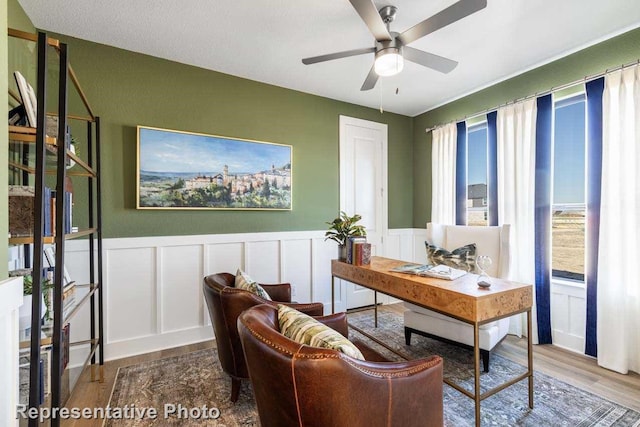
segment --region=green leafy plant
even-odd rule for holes
[[[345,212],[341,211],[340,216],[336,218],[331,222],[327,222],[329,229],[325,234],[325,240],[334,240],[340,245],[344,245],[349,237],[356,236],[366,236],[366,231],[363,225],[357,225],[355,224],[363,218],[358,213],[350,217]]]
[[[46,311],[45,316],[47,320],[51,320],[50,305],[51,307],[50,294],[48,291],[54,287],[53,283],[48,279],[45,278],[41,284],[42,288],[43,296],[45,301]],[[23,295],[32,295],[33,291],[33,279],[31,275],[23,276]]]

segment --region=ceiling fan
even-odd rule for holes
[[[360,90],[365,91],[374,88],[379,76],[392,76],[402,71],[404,59],[443,73],[449,73],[459,64],[454,60],[406,46],[410,43],[435,31],[457,21],[482,9],[487,6],[487,0],[461,0],[401,33],[389,31],[390,23],[394,20],[397,10],[396,6],[384,6],[378,11],[372,0],[349,0],[376,39],[374,47],[357,49],[306,58],[301,61],[306,65],[369,53],[375,53],[375,61]]]

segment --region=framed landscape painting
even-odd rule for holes
[[[138,126],[137,131],[137,209],[209,209],[292,210],[292,146],[233,138]]]

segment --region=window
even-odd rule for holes
[[[488,226],[487,188],[488,176],[488,155],[487,124],[486,122],[468,127],[467,142],[467,224],[475,226]]]
[[[586,140],[585,113],[586,103],[584,93],[554,102],[554,130],[552,204],[552,275],[556,277],[584,281],[585,263],[585,229],[586,207],[585,185],[586,181]]]

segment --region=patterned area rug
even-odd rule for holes
[[[130,426],[162,426],[166,425],[231,427],[232,426],[259,426],[251,388],[247,381],[243,383],[239,401],[234,405],[229,402],[230,380],[221,369],[214,349],[198,351],[188,354],[126,367],[119,369],[109,405],[113,408],[133,407],[140,408],[157,408],[157,419],[106,420],[105,426],[113,427]],[[522,381],[482,401],[482,426],[559,426],[602,427],[607,426],[640,427],[640,413],[609,401],[543,374],[535,372],[534,389],[534,410],[528,408],[527,382]],[[414,335],[411,346],[405,346],[401,314],[385,311],[379,312],[378,328],[373,327],[372,310],[349,314],[349,321],[402,353],[415,358],[439,353],[445,361],[445,375],[472,391],[473,386],[472,351]],[[474,426],[474,408],[472,400],[445,384],[444,389],[445,425],[449,427]],[[524,367],[498,355],[492,355],[490,373],[482,373],[481,380],[483,390],[526,371]],[[201,420],[189,419],[187,411],[203,407],[220,409],[220,418],[202,418],[204,411],[200,410]],[[398,356],[372,343],[372,346],[391,359],[399,360]],[[164,408],[176,411],[167,419],[163,419]],[[354,331],[352,336],[367,340]],[[179,418],[180,408],[186,417]]]

